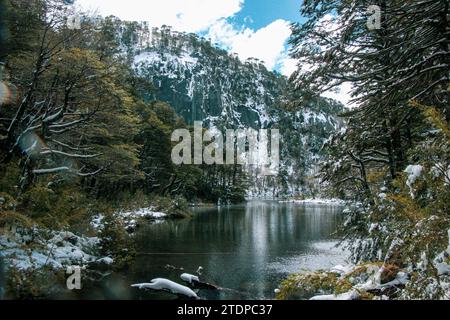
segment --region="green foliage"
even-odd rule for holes
[[[150,202],[153,208],[157,211],[166,213],[172,218],[183,218],[190,217],[191,214],[189,213],[187,200],[183,197],[178,195],[172,198],[157,196],[159,195],[150,196]]]
[[[8,165],[0,165],[0,176],[3,178],[0,178],[0,191],[8,193],[12,195],[12,194],[16,194],[18,190],[17,185],[19,181],[20,173],[20,169],[18,165],[14,163],[12,163]],[[2,152],[0,150],[0,156],[2,156]]]
[[[396,179],[392,181],[389,189],[384,187],[385,171],[374,174],[370,180],[373,193],[383,195],[375,198],[375,204],[364,207],[355,207],[347,213],[347,222],[343,230],[344,237],[350,241],[354,261],[375,260],[381,260],[404,267],[408,266],[414,270],[410,281],[400,297],[411,299],[433,299],[445,296],[441,288],[438,284],[444,276],[438,274],[433,261],[440,255],[446,255],[445,251],[449,242],[448,233],[450,229],[450,210],[448,202],[450,195],[448,185],[449,151],[447,131],[449,126],[442,121],[443,117],[436,109],[423,107],[422,110],[432,126],[440,129],[438,131],[427,129],[427,139],[410,150],[408,156],[421,169],[414,182],[410,181],[408,186],[409,177],[406,172],[399,175]],[[355,238],[361,240],[353,242]]]
[[[332,272],[326,272],[318,270],[320,271],[295,274],[291,275],[285,280],[281,284],[280,292],[276,294],[276,299],[283,300],[308,299],[315,295],[324,294],[332,294],[336,295],[348,292],[353,289],[353,285],[349,278],[356,275],[350,275],[345,277],[341,277],[337,274]],[[371,299],[372,295],[366,293],[362,297],[362,299]]]
[[[307,299],[317,295],[338,295],[354,291],[356,292],[359,300],[372,300],[382,295],[389,295],[389,299],[398,297],[398,290],[390,288],[386,290],[382,290],[373,288],[368,289],[364,284],[371,282],[376,282],[381,285],[389,283],[394,280],[401,269],[397,265],[379,262],[372,262],[357,265],[347,272],[342,274],[333,272],[328,272],[321,270],[305,272],[291,275],[281,283],[280,290],[276,297],[281,300],[296,299]]]
[[[101,230],[99,235],[100,241],[100,254],[104,256],[109,256],[114,259],[114,268],[119,269],[127,268],[132,261],[135,254],[134,243],[122,224],[121,220],[117,219],[112,213],[106,213],[103,220],[104,226]]]
[[[292,56],[299,60],[299,65],[313,65],[312,71],[298,70],[291,79],[296,91],[298,104],[313,95],[348,82],[353,86],[351,92],[358,105],[342,114],[346,128],[335,133],[324,146],[329,158],[323,163],[321,177],[331,194],[357,202],[343,212],[347,215],[341,234],[350,248],[354,262],[381,261],[412,269],[416,274],[411,282],[412,292],[406,288],[404,297],[432,298],[443,295],[435,284],[441,281],[432,261],[447,248],[450,223],[448,200],[449,196],[449,126],[448,91],[449,85],[447,47],[440,42],[447,29],[448,2],[436,0],[424,4],[417,0],[405,2],[399,1],[385,1],[381,3],[382,19],[380,27],[374,30],[367,29],[367,1],[354,1],[350,7],[347,2],[331,1],[311,1],[303,3],[301,11],[307,19],[306,23],[293,25]],[[432,24],[428,23],[430,15],[436,17]],[[413,174],[405,172],[407,168],[418,171]]]
[[[280,291],[275,298],[282,300],[295,299],[306,299],[311,297],[319,292],[323,294],[329,294],[333,292],[338,280],[338,276],[334,273],[316,272],[318,273],[313,273],[290,275],[288,279],[282,282]]]
[[[93,215],[121,207],[138,196],[150,205],[155,205],[175,217],[187,216],[187,203],[182,197],[217,201],[224,193],[226,201],[241,201],[245,192],[244,184],[230,185],[224,190],[219,185],[213,188],[207,168],[192,166],[174,166],[170,158],[172,145],[170,137],[173,130],[188,127],[167,102],[142,102],[142,92],[152,90],[150,83],[136,74],[130,66],[130,60],[122,55],[119,47],[124,44],[131,49],[136,44],[138,32],[149,32],[147,27],[134,23],[126,23],[112,17],[97,19],[96,26],[85,20],[81,30],[70,30],[55,27],[44,18],[48,13],[58,19],[64,16],[64,7],[53,6],[53,2],[33,0],[27,7],[20,1],[10,0],[7,26],[14,36],[9,45],[6,74],[20,95],[15,103],[1,107],[1,119],[11,119],[18,114],[13,131],[5,132],[10,123],[1,123],[1,170],[0,186],[9,209],[2,209],[4,220],[17,219],[52,229],[70,228],[74,231],[90,230],[89,222]],[[119,243],[125,242],[125,235],[120,233],[121,226],[112,218],[104,232],[113,234]],[[114,251],[111,243],[105,242],[105,250],[119,256],[119,260],[126,260],[126,254],[121,257],[120,249]],[[38,175],[34,174],[35,169],[60,168],[64,170]],[[151,194],[161,195],[156,204],[148,203]],[[100,205],[105,199],[112,205],[105,209]],[[26,119],[35,119],[32,127]],[[36,142],[32,152],[27,151]],[[51,63],[45,63],[51,55]],[[118,42],[117,33],[122,37]]]
[[[62,298],[67,291],[65,287],[65,276],[64,271],[55,272],[49,268],[34,269],[22,270],[10,267],[7,272],[5,290],[5,296],[7,299],[20,300],[44,300]]]

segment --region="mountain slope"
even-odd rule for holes
[[[257,170],[249,169],[250,183],[250,195],[260,197],[290,195],[298,193],[317,193],[317,183],[313,177],[317,173],[319,160],[323,157],[321,147],[323,143],[339,126],[338,113],[342,112],[342,105],[330,99],[316,98],[296,110],[302,110],[292,114],[283,108],[290,100],[288,79],[280,74],[267,70],[261,61],[250,59],[243,62],[235,55],[213,46],[210,42],[195,35],[170,31],[170,27],[155,28],[149,29],[145,24],[118,22],[116,33],[120,48],[137,74],[153,84],[155,90],[143,90],[142,95],[146,101],[159,100],[167,102],[191,125],[195,121],[203,121],[204,127],[231,128],[280,128],[281,138],[280,154],[281,162],[279,175],[272,177],[261,177]]]
[[[155,30],[152,34],[152,46],[137,54],[133,60],[133,64],[138,74],[150,80],[156,87],[155,93],[147,98],[166,101],[189,123],[200,120],[205,121],[205,125],[225,124],[229,127],[267,127],[271,121],[269,115],[270,109],[276,108],[287,82],[286,78],[269,71],[262,64],[252,60],[243,63],[236,57],[229,54],[225,51],[212,47],[210,43],[187,34],[169,34]]]

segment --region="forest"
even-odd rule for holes
[[[291,24],[290,56],[297,61],[297,70],[289,79],[266,69],[257,59],[243,62],[194,34],[172,32],[169,26],[153,29],[142,23],[121,21],[117,18],[83,15],[80,28],[73,28],[66,22],[70,13],[62,0],[2,0],[0,5],[0,245],[6,250],[11,232],[20,234],[23,248],[34,250],[50,243],[85,243],[81,235],[98,238],[99,244],[89,255],[112,258],[114,270],[126,270],[135,257],[135,217],[125,219],[121,213],[151,207],[150,219],[160,212],[174,219],[190,219],[189,206],[243,203],[249,195],[279,199],[312,197],[337,198],[347,203],[338,233],[343,246],[349,251],[354,270],[337,279],[335,273],[293,274],[281,283],[276,298],[291,299],[313,295],[323,291],[336,295],[355,291],[359,299],[382,297],[397,299],[448,299],[450,287],[450,227],[449,78],[450,56],[449,4],[448,0],[304,1],[299,9],[306,22]],[[281,170],[277,177],[260,177],[257,172],[240,165],[176,165],[171,161],[172,131],[179,129],[193,130],[193,122],[199,119],[222,130],[247,125],[281,130]],[[43,269],[6,268],[0,297],[17,298],[48,297],[47,286],[36,287],[49,272],[60,283],[62,276],[45,261]],[[353,108],[346,108],[336,101],[319,97],[323,92],[351,83]],[[206,70],[209,78],[195,78],[201,69],[171,65],[171,57],[190,51]],[[385,290],[380,287],[358,287],[355,281],[364,282],[370,266],[376,265],[384,283],[406,280]],[[369,29],[367,7],[375,3],[381,10],[378,26]],[[264,110],[245,104],[249,96],[261,100]],[[158,54],[158,64],[144,64],[155,55],[145,56],[151,46]],[[251,81],[262,77],[264,93]],[[111,264],[104,258],[90,261],[94,264]],[[182,93],[191,80],[195,82],[190,92]],[[97,230],[92,223],[100,218],[103,227]],[[136,57],[147,57],[137,68]],[[214,88],[206,94],[201,93],[204,88]],[[315,113],[312,121],[304,115]]]
[[[356,200],[345,212],[346,217],[341,230],[342,239],[347,239],[353,261],[359,263],[378,262],[385,271],[379,274],[398,273],[403,267],[410,279],[403,289],[394,289],[394,296],[403,299],[436,299],[448,296],[449,228],[449,111],[449,2],[437,1],[376,1],[381,14],[378,18],[379,27],[369,28],[371,16],[365,9],[370,3],[363,1],[324,1],[308,1],[301,7],[301,13],[307,17],[307,23],[293,25],[292,56],[299,61],[299,65],[306,64],[314,66],[310,72],[297,71],[291,78],[299,98],[291,102],[296,107],[313,92],[319,92],[346,82],[352,85],[352,96],[358,107],[342,113],[346,126],[332,136],[325,145],[329,156],[322,164],[321,180],[328,185],[330,191],[341,198]],[[313,286],[317,276],[301,280]],[[342,283],[333,283],[339,293]],[[287,283],[287,293],[292,284]]]

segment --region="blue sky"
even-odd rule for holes
[[[162,0],[75,0],[76,5],[85,10],[95,11],[102,15],[114,15],[124,20],[147,21],[153,26],[170,25],[177,31],[195,32],[209,38],[223,48],[235,53],[243,60],[252,57],[256,58],[264,62],[267,68],[278,71],[288,76],[295,70],[295,62],[288,57],[287,42],[290,35],[290,23],[300,20],[299,10],[302,0]]]
[[[245,0],[241,11],[237,13],[235,17],[232,19],[234,23],[247,26],[257,30],[268,25],[272,22],[278,19],[283,19],[292,22],[301,22],[301,17],[299,12],[302,0]]]
[[[303,0],[75,0],[75,6],[84,11],[95,12],[104,16],[113,14],[123,20],[136,21],[146,21],[152,26],[159,27],[164,24],[172,26],[173,30],[188,32],[194,32],[211,39],[212,43],[216,44],[232,53],[236,53],[243,61],[250,57],[258,59],[264,63],[268,69],[277,71],[287,76],[291,75],[297,68],[297,62],[289,57],[287,42],[291,34],[290,23],[295,22],[304,22],[299,11]],[[351,88],[349,84],[344,84],[341,91],[324,93],[324,96],[336,99],[347,105],[349,98],[348,93]],[[302,70],[307,70],[312,66],[302,65]]]

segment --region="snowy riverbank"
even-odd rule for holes
[[[280,288],[276,289],[277,299],[343,300],[379,300],[402,299],[411,299],[411,295],[415,296],[417,278],[427,282],[426,290],[420,293],[424,298],[431,299],[439,298],[445,300],[450,300],[450,266],[448,258],[450,254],[450,240],[448,247],[433,259],[429,260],[424,257],[424,264],[432,264],[436,271],[438,278],[430,278],[421,268],[414,268],[411,264],[402,267],[381,262],[373,262],[357,265],[338,265],[328,270],[321,270],[292,274],[281,284]]]
[[[399,268],[393,265],[388,265],[380,263],[368,263],[363,265],[351,266],[345,266],[339,265],[327,271],[318,271],[301,273],[292,275],[282,283],[280,289],[276,289],[277,299],[285,300],[294,299],[325,300],[376,300],[409,299],[410,290],[414,290],[414,284],[411,279],[414,271]],[[439,283],[429,283],[427,290],[427,294],[431,297],[438,293],[442,299],[446,300],[450,299],[450,275],[447,269],[447,271],[439,275],[440,280]]]
[[[153,223],[161,223],[170,216],[167,213],[159,211],[152,207],[146,208],[140,208],[135,210],[131,210],[119,211],[114,214],[115,218],[122,223],[127,231],[131,233],[135,231],[141,221],[145,220],[145,221]],[[101,230],[104,226],[104,215],[100,214],[94,217],[91,222],[91,226],[96,230]]]
[[[36,269],[47,267],[55,269],[62,269],[68,266],[73,265],[85,266],[90,264],[111,266],[114,262],[111,257],[103,257],[99,256],[100,239],[96,237],[80,236],[68,231],[52,231],[36,228],[26,229],[22,229],[0,234],[0,257],[3,257],[8,265],[21,270]],[[169,216],[166,213],[154,210],[153,208],[141,208],[141,209],[129,211],[120,211],[115,214],[115,218],[119,219],[125,228],[129,231],[134,231],[140,220],[144,219],[156,223],[161,222]],[[104,226],[104,215],[97,215],[91,221],[91,225],[97,232],[102,230]]]
[[[97,253],[100,240],[96,237],[91,237],[79,236],[67,231],[43,231],[35,228],[27,232],[18,232],[14,234],[0,236],[0,248],[1,246],[0,256],[4,258],[7,265],[23,270],[32,269],[37,269],[45,267],[49,267],[55,269],[62,269],[68,266],[73,265],[85,266],[91,263],[109,265],[113,264],[113,259],[109,257],[99,257]]]

